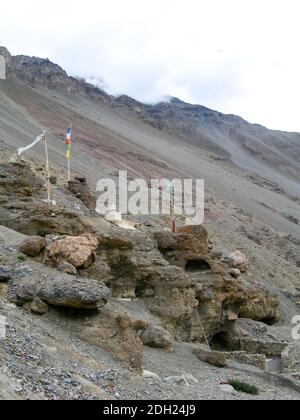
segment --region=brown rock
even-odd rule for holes
[[[72,265],[76,268],[83,267],[87,267],[91,265],[94,260],[94,255],[93,255],[99,244],[95,236],[91,234],[86,234],[76,237],[68,237],[59,239],[48,246],[46,252],[45,263],[53,266],[57,266],[62,263],[66,262]]]
[[[212,351],[211,350],[199,347],[193,348],[193,352],[196,356],[201,361],[217,367],[223,368],[227,366],[226,359],[226,354],[222,352]]]
[[[235,252],[229,255],[229,263],[231,267],[235,269],[239,269],[241,273],[245,273],[248,270],[249,266],[249,262],[247,258],[242,252],[238,251]]]
[[[30,257],[37,257],[42,251],[42,250],[46,248],[47,244],[47,243],[46,239],[38,236],[32,236],[34,237],[29,237],[24,240],[19,249],[21,253],[22,253]]]
[[[141,336],[141,339],[144,345],[151,347],[163,349],[170,352],[173,350],[173,340],[171,334],[162,328],[150,325],[146,328],[146,329]]]
[[[239,313],[240,317],[244,318],[248,318],[257,321],[261,321],[265,322],[269,324],[273,324],[280,320],[280,306],[278,298],[274,295],[273,295],[262,289],[257,287],[257,293],[249,295],[249,297],[240,308]]]

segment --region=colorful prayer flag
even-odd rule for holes
[[[71,128],[68,128],[66,134],[66,157],[69,161],[70,158],[71,152]]]

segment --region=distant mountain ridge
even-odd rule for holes
[[[100,102],[114,109],[121,109],[129,112],[145,123],[164,132],[197,146],[223,159],[230,160],[238,166],[250,172],[255,169],[257,174],[263,176],[266,170],[271,176],[277,172],[293,180],[300,181],[300,134],[269,130],[261,125],[248,123],[240,117],[233,115],[226,115],[199,105],[192,105],[175,98],[171,98],[167,101],[152,105],[143,104],[125,95],[117,97],[108,94],[103,90],[81,79],[70,77],[61,67],[47,59],[23,56],[12,56],[6,48],[0,46],[0,54],[7,59],[8,77],[16,78],[35,88],[46,88],[84,96]]]
[[[251,124],[238,116],[223,114],[200,105],[192,105],[172,97],[169,102],[165,102],[154,105],[145,105],[135,101],[128,97],[123,96],[118,98],[118,102],[123,104],[135,112],[145,122],[159,129],[189,142],[217,155],[231,160],[236,164],[248,170],[246,159],[256,160],[258,163],[267,165],[294,179],[300,180],[300,134],[270,130],[258,124]]]

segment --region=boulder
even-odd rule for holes
[[[217,367],[223,368],[227,366],[226,357],[226,356],[223,352],[213,351],[210,350],[203,347],[198,346],[193,349],[193,352],[200,361],[204,362]]]
[[[70,264],[67,262],[63,262],[59,264],[57,268],[58,270],[67,274],[74,275],[78,274],[77,273],[77,271],[74,265]]]
[[[48,246],[46,250],[45,263],[52,266],[57,267],[62,263],[66,262],[72,265],[76,268],[82,267],[86,268],[91,265],[94,260],[94,256],[93,255],[99,244],[98,240],[94,235],[90,234],[85,234],[80,236],[74,237],[70,236],[59,239],[55,241]]]
[[[37,292],[37,279],[27,278],[23,280],[22,280],[18,286],[17,285],[16,292],[17,298],[22,302],[29,302],[33,301],[36,296]]]
[[[39,289],[37,295],[42,301],[50,305],[62,307],[67,307],[71,308],[92,310],[101,309],[107,303],[110,296],[110,291],[108,288],[94,280],[85,280],[76,278],[69,276],[65,276],[63,277],[57,277],[50,279],[43,283]]]
[[[151,325],[149,325],[146,329],[141,336],[142,341],[144,345],[151,347],[163,349],[169,352],[173,350],[173,340],[171,334],[162,328]]]
[[[25,239],[22,243],[19,248],[20,252],[30,257],[37,257],[42,251],[42,250],[46,248],[47,244],[47,242],[45,238],[37,236],[32,236],[34,237],[29,237]]]
[[[0,266],[0,283],[2,282],[6,282],[10,280],[11,278],[11,273],[9,268],[7,267]]]
[[[264,286],[252,281],[250,282],[244,277],[240,277],[238,281],[227,274],[226,271],[215,274],[216,269],[213,265],[211,275],[201,274],[193,279],[196,283],[195,292],[195,296],[198,301],[198,307],[191,316],[189,321],[185,323],[184,327],[181,332],[181,338],[185,341],[191,341],[204,342],[205,337],[203,331],[204,328],[208,340],[212,340],[217,334],[225,330],[240,317],[243,317],[272,324],[276,322],[280,319],[279,304],[278,298],[267,291]],[[203,329],[199,323],[199,318],[203,326]],[[203,288],[198,288],[200,284]]]
[[[239,269],[241,273],[245,273],[249,268],[249,262],[247,258],[242,252],[238,251],[235,252],[230,254],[228,260],[231,267],[235,269]]]

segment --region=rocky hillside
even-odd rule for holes
[[[66,72],[48,60],[21,56],[13,57],[2,46],[0,53],[6,57],[8,66],[7,80],[0,80],[0,138],[15,148],[25,145],[37,136],[44,127],[48,127],[50,161],[58,163],[60,169],[66,167],[64,138],[66,127],[73,123],[72,169],[75,173],[86,176],[93,186],[100,177],[114,176],[120,169],[129,171],[131,177],[151,178],[164,177],[205,178],[206,189],[216,197],[220,197],[276,230],[278,234],[284,234],[300,241],[299,214],[299,138],[297,134],[273,132],[261,127],[249,124],[237,117],[224,115],[199,106],[192,106],[173,99],[166,103],[150,106],[139,103],[128,97],[113,98],[94,86],[68,76]],[[43,148],[39,146],[29,152],[40,158],[43,154]]]
[[[47,60],[22,56],[13,57],[2,47],[0,53],[6,57],[8,65],[7,80],[0,80],[0,306],[1,333],[6,322],[6,339],[0,339],[0,399],[31,399],[300,399],[299,369],[300,344],[291,338],[292,319],[299,311],[300,289],[299,166],[298,135],[275,132],[249,124],[237,117],[229,116],[171,99],[169,103],[147,106],[126,97],[115,98],[89,84],[68,76],[64,70]],[[185,226],[184,219],[178,218],[177,234],[170,233],[170,219],[161,217],[127,217],[120,223],[110,223],[95,213],[95,184],[102,176],[116,179],[119,170],[127,170],[130,177],[154,178],[163,177],[206,178],[205,224],[201,226]],[[46,200],[44,145],[38,145],[20,159],[16,154],[16,148],[30,143],[44,127],[48,128],[52,204]],[[65,130],[71,122],[73,126],[72,159],[72,181],[66,181]],[[229,384],[232,379],[256,386],[258,395],[250,396],[237,391]]]
[[[53,90],[62,90],[68,93],[74,93],[86,96],[114,108],[132,111],[142,121],[171,135],[193,144],[215,155],[219,158],[230,160],[243,169],[253,171],[259,175],[264,176],[269,175],[274,177],[277,171],[283,176],[299,182],[300,154],[300,134],[269,130],[257,124],[251,124],[236,115],[226,115],[199,105],[193,105],[185,103],[176,98],[171,98],[167,101],[154,105],[146,105],[126,96],[114,97],[107,94],[100,89],[84,81],[70,77],[62,68],[46,59],[34,57],[20,56],[13,57],[5,48],[0,47],[0,54],[6,58],[8,65],[8,76],[16,77],[30,85],[37,88],[47,88]]]
[[[7,77],[15,77],[34,87],[45,87],[49,89],[61,89],[67,92],[75,92],[81,94],[85,94],[100,100],[110,102],[111,98],[102,91],[94,86],[69,76],[61,67],[53,63],[48,59],[44,59],[36,57],[21,56],[12,56],[6,48],[0,46],[0,54],[6,59],[7,67]]]
[[[122,225],[109,223],[88,208],[92,195],[82,179],[76,179],[67,184],[64,179],[52,179],[57,206],[44,201],[43,173],[35,160],[26,161],[13,158],[13,150],[2,144],[4,155],[0,167],[0,313],[8,325],[6,338],[0,341],[0,398],[29,399],[169,399],[245,399],[249,398],[276,399],[299,399],[300,385],[297,369],[299,348],[289,337],[289,319],[295,311],[300,286],[297,272],[280,261],[279,266],[286,269],[291,283],[283,282],[278,269],[267,282],[262,272],[271,269],[278,257],[270,252],[268,269],[250,255],[258,252],[251,245],[235,250],[233,236],[228,251],[225,236],[220,240],[209,223],[206,228],[201,226],[180,226],[176,235],[169,232],[162,218],[145,223],[132,220]],[[251,397],[236,391],[226,382],[236,379],[258,387],[259,396]],[[290,288],[282,294],[283,284]]]

